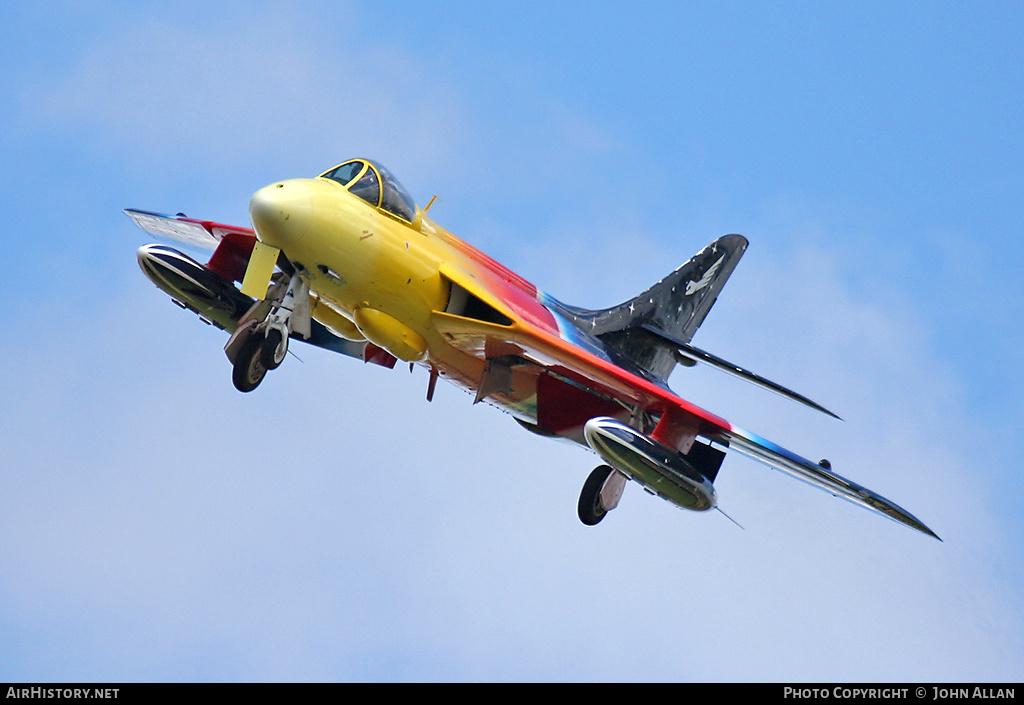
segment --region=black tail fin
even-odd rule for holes
[[[689,342],[713,305],[719,293],[747,247],[748,241],[742,236],[733,234],[717,239],[679,268],[638,296],[617,306],[602,310],[588,310],[566,307],[565,312],[584,330],[596,336],[660,379],[666,380],[677,362],[676,347],[644,327],[660,330],[676,341]]]

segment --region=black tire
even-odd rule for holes
[[[261,348],[261,356],[264,367],[268,370],[274,370],[282,363],[284,358],[287,353],[287,342],[285,342],[284,353],[279,357],[275,356],[282,341],[282,336],[281,331],[275,328],[271,328],[267,333]]]
[[[236,389],[242,392],[249,392],[255,389],[261,383],[267,372],[267,368],[264,363],[262,354],[264,337],[258,334],[251,334],[242,345],[237,353],[233,368],[232,380]]]
[[[601,521],[608,512],[601,504],[600,492],[613,470],[610,466],[602,465],[595,468],[590,474],[582,487],[578,505],[578,514],[582,523],[589,526],[595,525]]]

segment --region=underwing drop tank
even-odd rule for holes
[[[149,279],[181,306],[195,312],[204,320],[230,332],[235,330],[238,319],[252,306],[253,300],[239,292],[230,281],[181,252],[170,247],[151,243],[138,249],[137,254],[138,264]]]
[[[640,484],[653,493],[683,508],[698,511],[705,511],[717,507],[716,493],[711,481],[700,472],[679,453],[623,423],[609,417],[598,417],[590,420],[584,425],[584,433],[587,443],[606,463]]]

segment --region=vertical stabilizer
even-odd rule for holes
[[[617,306],[601,310],[587,310],[564,306],[564,311],[580,328],[597,337],[658,378],[666,380],[676,363],[675,346],[651,333],[650,328],[663,332],[676,341],[689,342],[713,305],[719,293],[747,247],[748,241],[743,236],[732,234],[717,239],[680,267],[638,296]]]

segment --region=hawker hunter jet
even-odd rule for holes
[[[594,525],[615,507],[629,479],[681,508],[703,512],[718,506],[714,483],[727,452],[731,449],[938,539],[928,527],[894,503],[834,473],[827,461],[811,462],[690,403],[673,392],[666,381],[676,365],[707,364],[830,415],[835,415],[807,398],[690,344],[692,339],[749,243],[741,235],[722,236],[641,295],[609,309],[591,310],[563,304],[433,222],[415,202],[387,169],[370,159],[352,159],[313,178],[286,179],[260,189],[250,199],[251,228],[129,209],[124,211],[148,233],[214,250],[205,265],[162,243],[139,248],[137,258],[145,274],[175,302],[230,334],[225,347],[236,389],[248,393],[285,360],[290,341],[300,341],[389,368],[401,361],[426,368],[430,401],[440,377],[507,411],[526,429],[540,435],[568,439],[592,449],[603,461],[585,480],[577,511],[583,524]]]

